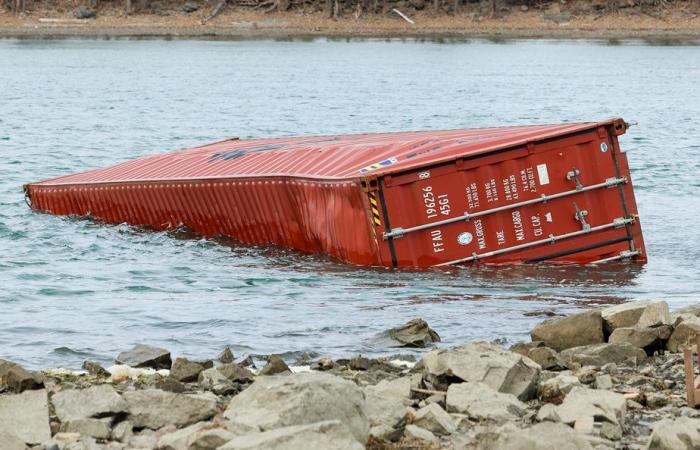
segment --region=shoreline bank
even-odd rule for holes
[[[700,329],[700,305],[696,304],[671,313],[664,301],[637,301],[544,320],[531,329],[531,342],[519,342],[507,349],[489,342],[474,342],[451,348],[434,348],[420,358],[371,359],[359,356],[348,359],[304,359],[290,365],[274,354],[258,367],[250,357],[235,358],[228,347],[214,360],[173,359],[166,349],[139,345],[118,355],[109,369],[86,360],[83,372],[56,369],[34,372],[0,359],[0,436],[7,449],[76,450],[146,448],[173,450],[236,449],[262,448],[291,450],[312,448],[375,449],[540,449],[571,448],[580,449],[645,448],[659,450],[684,448],[682,442],[700,442],[700,411],[686,406],[683,349],[693,346]],[[419,318],[379,336],[389,345],[431,348],[441,337]]]
[[[303,14],[296,12],[272,13],[242,10],[228,11],[205,23],[198,17],[179,14],[165,16],[153,14],[120,15],[117,11],[108,11],[94,19],[78,20],[68,11],[48,11],[35,11],[20,17],[6,11],[0,15],[0,38],[162,38],[231,40],[248,39],[311,39],[320,38],[343,39],[413,39],[446,40],[489,39],[497,40],[520,39],[575,39],[614,40],[642,40],[662,43],[666,41],[700,43],[700,17],[674,22],[650,17],[607,15],[600,17],[573,17],[563,22],[555,21],[535,12],[519,12],[497,19],[476,19],[471,15],[449,15],[433,16],[423,12],[414,16],[415,25],[411,25],[397,16],[373,15],[356,19],[351,17],[328,19],[319,14]]]

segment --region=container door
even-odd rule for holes
[[[545,261],[587,263],[631,258],[642,262],[646,259],[625,155],[620,152],[616,135],[609,129],[601,129],[518,148],[383,178],[380,191],[389,225],[384,232],[384,253],[395,266],[429,266],[487,262],[492,263]]]

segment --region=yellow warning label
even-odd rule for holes
[[[376,227],[377,226],[381,225],[380,213],[378,208],[378,204],[376,198],[376,192],[369,192],[368,194],[372,216],[373,221]]]

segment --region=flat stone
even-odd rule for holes
[[[355,383],[324,372],[308,372],[284,376],[260,377],[252,385],[232,399],[223,415],[236,425],[255,427],[263,431],[295,425],[304,425],[329,420],[339,420],[355,437],[355,441],[366,444],[369,432],[369,423],[365,411],[365,400],[363,392]]]
[[[639,364],[647,360],[647,354],[643,349],[627,344],[618,344],[602,343],[571,348],[561,352],[562,358],[570,364],[575,363],[585,366],[590,366],[601,367],[609,363],[620,364],[629,361]]]
[[[254,375],[250,370],[235,363],[228,363],[220,366],[217,370],[226,377],[229,381],[244,382],[250,382],[254,381]]]
[[[667,349],[672,352],[677,352],[681,351],[685,348],[693,347],[696,343],[696,336],[700,331],[700,317],[687,315],[680,318],[682,320],[677,320],[674,330],[667,343]]]
[[[426,442],[435,443],[439,442],[439,439],[431,432],[427,430],[412,424],[406,426],[404,433],[404,436],[408,439],[422,441]]]
[[[596,389],[610,390],[613,386],[612,377],[608,374],[602,374],[604,375],[600,375],[596,376],[595,381],[595,385]]]
[[[277,355],[270,355],[265,366],[260,370],[260,375],[290,374],[292,372],[282,358]]]
[[[260,449],[271,450],[302,450],[317,449],[352,450],[365,450],[365,444],[358,442],[355,435],[339,420],[329,420],[303,425],[287,426],[249,435],[237,436],[219,448],[219,450],[256,450]]]
[[[529,350],[526,356],[541,366],[542,370],[563,370],[567,368],[564,360],[560,357],[559,353],[552,349],[547,347],[536,347]]]
[[[191,361],[185,358],[179,357],[174,362],[172,365],[169,376],[178,381],[183,382],[192,382],[197,380],[200,372],[206,369],[203,364],[193,361]]]
[[[607,422],[603,422],[601,426],[600,432],[600,436],[606,439],[614,441],[619,441],[622,437],[623,431],[620,425]]]
[[[602,309],[601,313],[604,324],[604,329],[607,335],[612,334],[615,329],[623,327],[632,327],[636,326],[645,309],[652,303],[649,301],[631,301]]]
[[[427,430],[437,435],[448,435],[454,432],[456,429],[455,423],[446,411],[437,403],[431,403],[417,411],[414,418],[413,424],[419,427]]]
[[[540,341],[528,342],[524,342],[520,341],[512,345],[508,350],[522,355],[527,357],[530,350],[537,348],[545,347],[544,342]]]
[[[136,368],[149,367],[157,370],[162,369],[170,369],[172,362],[170,352],[165,349],[141,344],[137,344],[130,350],[120,353],[115,360],[115,364],[121,364]]]
[[[522,417],[525,413],[527,405],[520,401],[512,394],[497,392],[481,382],[469,382],[465,383],[453,383],[448,389],[446,399],[447,412],[465,414],[474,419],[483,420],[505,421]]]
[[[671,324],[671,318],[668,304],[664,301],[653,301],[648,304],[636,324],[636,327],[643,328],[650,327],[654,327]]]
[[[425,320],[419,318],[412,320],[401,326],[390,329],[375,338],[374,346],[379,347],[401,347],[424,348],[441,341],[440,337],[437,332],[430,328]]]
[[[367,386],[365,390],[373,394],[378,396],[392,398],[402,402],[404,402],[408,400],[410,396],[411,382],[411,377],[405,376],[391,380],[385,379],[374,385]]]
[[[141,428],[158,429],[167,425],[174,425],[178,427],[186,426],[196,422],[209,419],[217,413],[217,403],[216,398],[210,394],[176,394],[155,389],[124,392],[123,397],[128,406],[129,419],[135,427]]]
[[[123,398],[117,393],[111,385],[105,384],[91,386],[85,389],[65,389],[54,394],[51,400],[56,414],[59,420],[63,422],[74,419],[97,417],[122,413],[127,411],[127,405]]]
[[[488,442],[483,448],[486,450],[592,450],[592,447],[585,438],[570,427],[560,423],[544,422],[524,429],[520,429],[499,433],[498,438],[492,442]]]
[[[669,325],[662,325],[654,327],[622,327],[616,328],[610,336],[608,342],[612,344],[629,344],[641,348],[650,350],[658,347],[662,347],[664,342],[670,338],[673,328]]]
[[[36,373],[28,371],[18,364],[6,360],[0,359],[0,388],[5,387],[6,390],[16,393],[20,393],[26,390],[42,389],[44,385],[42,377]]]
[[[98,439],[107,439],[111,436],[110,419],[82,418],[84,419],[74,419],[61,423],[60,432],[78,433],[82,436],[89,436]]]
[[[200,422],[164,435],[158,441],[158,446],[159,450],[194,450],[215,449],[234,438],[236,435],[216,424],[209,422]]]
[[[3,450],[26,450],[27,447],[24,441],[11,432],[4,430],[0,430],[0,447]],[[2,428],[1,424],[0,428]]]
[[[371,435],[380,440],[392,440],[400,435],[400,431],[406,423],[407,409],[402,400],[392,395],[386,395],[370,386],[365,389],[365,411],[369,422]]]
[[[424,356],[421,363],[423,367],[423,380],[431,385],[436,389],[445,390],[453,382],[465,381],[470,382],[481,382],[500,392],[511,393],[523,401],[530,399],[536,394],[536,387],[541,367],[528,358],[506,350],[492,343],[478,342],[467,344],[457,348],[433,350]]]
[[[694,450],[700,448],[700,419],[684,417],[680,417],[676,419],[663,419],[657,422],[653,426],[653,430],[646,448],[648,450]]]
[[[530,334],[533,341],[543,341],[546,346],[558,351],[574,347],[605,342],[603,331],[603,322],[601,316],[601,311],[595,310],[564,317],[546,320],[536,325]]]
[[[538,397],[541,401],[559,404],[563,401],[564,397],[575,387],[581,387],[582,385],[579,378],[568,372],[566,373],[562,373],[539,384]]]
[[[555,411],[559,421],[566,424],[571,425],[575,424],[577,420],[593,417],[596,422],[608,422],[619,425],[623,425],[626,409],[626,402],[623,395],[604,390],[599,390],[582,387],[574,387],[564,399],[561,405],[557,406]]]
[[[156,381],[155,386],[158,389],[165,391],[176,393],[183,393],[186,389],[185,385],[181,382],[173,378],[169,377],[164,377],[166,378],[161,378]]]
[[[51,438],[47,394],[46,390],[28,390],[18,394],[0,395],[0,433],[13,435],[27,444],[33,445],[43,443]]]

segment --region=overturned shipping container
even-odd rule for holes
[[[63,215],[89,216],[110,223],[125,223],[163,230],[184,226],[204,236],[226,235],[248,244],[273,244],[311,253],[325,253],[348,263],[402,267],[426,267],[479,262],[498,263],[543,261],[589,263],[624,259],[644,263],[646,256],[626,155],[621,152],[617,137],[627,130],[623,119],[604,122],[462,130],[222,141],[210,145],[142,158],[110,167],[25,185],[26,198],[34,210]]]

